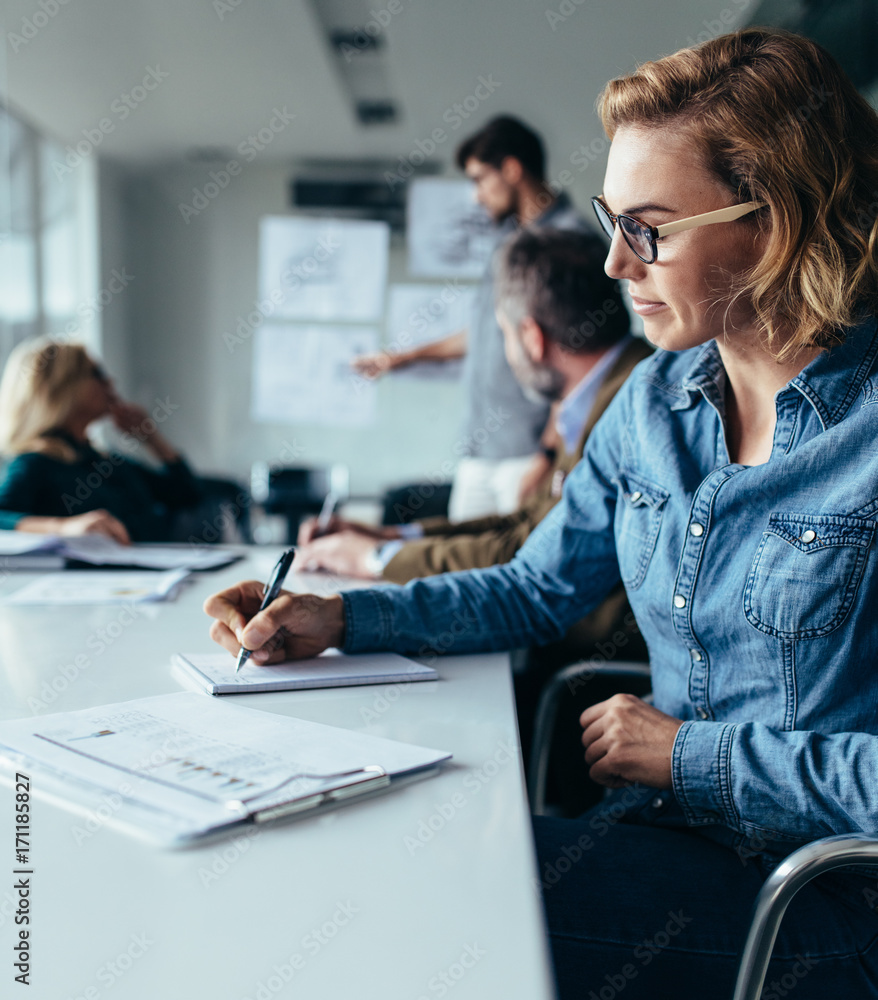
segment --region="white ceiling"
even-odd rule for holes
[[[99,152],[130,163],[149,164],[180,158],[199,148],[223,148],[233,155],[241,142],[269,124],[276,106],[296,116],[258,156],[266,162],[311,157],[394,157],[407,154],[438,128],[446,135],[436,154],[449,161],[456,143],[481,122],[499,112],[515,112],[543,132],[561,167],[571,151],[601,135],[592,104],[607,78],[633,68],[638,61],[672,51],[704,32],[715,31],[720,17],[740,20],[751,5],[745,0],[729,0],[724,11],[715,0],[678,0],[671,5],[648,0],[402,0],[375,0],[367,6],[379,13],[397,8],[384,31],[388,82],[404,113],[395,126],[358,126],[320,22],[309,0],[65,0],[4,0],[0,21],[6,41],[5,66],[0,62],[0,89],[12,105],[67,144],[108,118],[114,129],[102,139]],[[147,76],[150,67],[169,75],[123,120],[119,100]],[[454,117],[453,105],[473,94],[481,75],[500,84],[466,121]],[[332,14],[348,4],[356,19],[363,15],[359,0],[332,0]],[[31,39],[21,43],[25,19],[38,29]],[[573,11],[563,20],[551,21],[546,12]]]

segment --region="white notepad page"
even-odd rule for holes
[[[235,658],[225,652],[202,654],[175,654],[172,661],[178,678],[190,681],[210,694],[241,694],[270,691],[435,680],[439,677],[435,670],[394,653],[347,655],[331,648],[316,658],[269,665],[258,665],[249,660],[236,675]]]

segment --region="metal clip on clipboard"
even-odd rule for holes
[[[391,781],[390,775],[380,765],[369,765],[355,770],[328,775],[297,774],[284,782],[304,778],[315,778],[328,779],[336,777],[350,777],[351,780],[327,790],[277,803],[262,809],[248,807],[248,803],[254,799],[235,800],[227,803],[227,808],[256,823],[262,823],[334,802],[364,795],[390,785]],[[259,798],[270,793],[264,792],[253,798]]]

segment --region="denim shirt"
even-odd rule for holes
[[[585,456],[566,481],[563,498],[509,564],[411,582],[405,587],[345,593],[348,652],[387,649],[407,652],[496,650],[550,641],[593,608],[621,577],[649,648],[656,708],[684,721],[672,748],[673,795],[687,825],[713,829],[730,843],[802,842],[830,834],[878,831],[878,570],[874,541],[878,501],[878,333],[873,320],[847,332],[844,343],[820,354],[775,396],[777,422],[769,461],[749,467],[729,461],[724,425],[725,373],[715,342],[683,352],[660,351],[639,365],[591,434]]]

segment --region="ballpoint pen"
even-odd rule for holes
[[[265,610],[277,597],[295,556],[296,548],[292,547],[283,552],[273,570],[268,582],[265,587],[263,599],[258,612]],[[252,651],[242,646],[237,657],[235,673],[237,673],[251,655]]]
[[[339,498],[337,493],[330,491],[326,496],[316,523],[313,538],[321,537],[329,526],[333,514]]]

